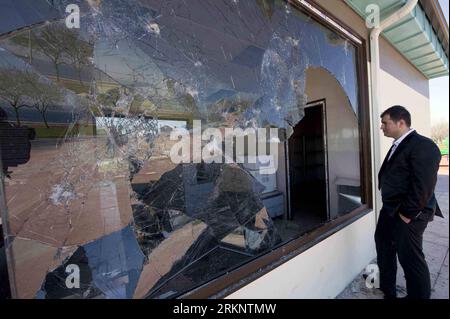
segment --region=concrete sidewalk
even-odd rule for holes
[[[424,251],[431,275],[432,290],[431,299],[449,299],[449,202],[449,182],[448,167],[440,170],[440,174],[438,177],[438,183],[436,187],[436,196],[441,209],[446,219],[435,217],[434,221],[429,224],[424,234]],[[344,290],[336,299],[382,299],[384,294],[378,289],[370,289],[366,287],[365,281],[362,276],[363,270]],[[397,291],[399,297],[406,295],[406,284],[403,271],[399,264],[397,276]],[[376,264],[376,259],[371,263]]]

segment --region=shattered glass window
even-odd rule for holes
[[[275,165],[276,173],[263,174],[255,162],[238,163],[232,161],[175,163],[171,159],[171,150],[177,141],[170,137],[176,129],[185,129],[190,137],[194,132],[195,121],[200,121],[202,128],[277,128],[281,134],[258,143],[258,148],[277,140],[277,154],[284,154],[285,145],[304,116],[309,97],[307,92],[308,70],[319,68],[334,80],[344,99],[339,106],[350,120],[336,124],[327,139],[330,152],[346,151],[357,164],[333,176],[334,192],[352,204],[331,207],[322,223],[360,206],[358,126],[358,86],[356,72],[356,48],[348,41],[281,0],[176,0],[92,0],[17,1],[2,1],[0,26],[0,128],[4,206],[2,216],[11,282],[15,296],[21,298],[165,298],[176,297],[230,271],[302,234],[304,228],[290,227],[286,189],[288,176],[285,157],[281,156]],[[66,6],[77,3],[81,12],[79,28],[68,28]]]

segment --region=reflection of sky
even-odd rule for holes
[[[123,85],[147,88],[144,95],[159,106],[158,98],[170,98],[170,106],[185,105],[184,96],[191,94],[196,104],[189,107],[205,112],[222,99],[240,103],[242,97],[256,112],[248,112],[245,116],[254,117],[259,112],[260,122],[281,127],[287,119],[297,122],[299,117],[291,115],[301,107],[305,72],[308,67],[324,67],[339,81],[356,113],[358,107],[357,94],[357,84],[354,48],[330,31],[295,10],[287,10],[284,1],[273,1],[270,14],[256,0],[236,2],[192,0],[188,2],[152,0],[145,1],[145,6],[139,1],[103,0],[101,4],[101,14],[87,19],[81,32],[93,31],[98,36],[95,43],[94,58],[95,66]],[[158,33],[151,32],[149,24],[158,26]],[[176,83],[175,89],[169,87],[167,79]],[[274,109],[278,112],[267,112]]]
[[[22,60],[17,58],[4,48],[0,47],[0,68],[13,68],[23,70],[25,70],[29,68],[27,63],[26,63]]]
[[[97,67],[112,77],[120,83],[124,85],[140,85],[160,83],[164,77],[151,58],[144,52],[134,45],[132,41],[125,39],[116,43],[112,43],[106,39],[99,39],[95,44],[94,61]]]
[[[285,85],[280,81],[286,81],[288,87],[294,79],[301,80],[301,75],[291,71],[296,68],[305,70],[308,66],[323,67],[330,71],[340,82],[355,110],[357,109],[357,88],[354,49],[338,37],[300,13],[290,14],[295,10],[286,11],[285,3],[277,0],[269,19],[262,7],[255,1],[236,2],[218,1],[205,2],[194,0],[188,2],[151,0],[145,2],[145,8],[138,2],[122,2],[114,0],[102,1],[101,41],[96,43],[96,66],[123,84],[135,83],[158,86],[163,78],[171,78],[184,86],[187,91],[196,92],[196,101],[203,111],[211,105],[211,97],[222,91],[237,91],[257,98],[268,94],[266,83]],[[272,79],[263,79],[263,61],[273,37],[281,35],[286,44],[276,47],[277,53],[291,74],[274,74]],[[276,89],[271,94],[284,94],[282,103],[288,110],[296,107],[298,95],[288,96]],[[159,33],[148,32],[148,22],[158,25]],[[297,57],[292,56],[292,42],[297,42],[299,47]],[[118,38],[111,37],[111,30],[120,30]],[[267,101],[278,100],[276,96],[265,99]],[[118,14],[126,11],[127,17]],[[164,86],[159,93],[164,94]]]
[[[131,299],[136,287],[143,264],[144,256],[136,240],[132,227],[128,227],[103,237],[98,240],[89,243],[83,246],[90,268],[92,272],[93,282],[105,295],[109,299]]]
[[[57,18],[61,16],[58,12],[49,5],[49,1],[37,0],[1,0],[0,21],[0,34],[2,34],[44,21]]]

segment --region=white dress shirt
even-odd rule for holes
[[[410,130],[397,139],[393,142],[393,146],[389,155],[388,160],[389,161],[397,148],[398,148],[399,144],[411,133],[416,130],[414,129],[410,129]]]

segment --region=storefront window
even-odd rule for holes
[[[188,1],[146,0],[56,1],[41,1],[32,9],[10,4],[11,15],[20,16],[21,23],[1,22],[0,61],[1,153],[5,188],[2,197],[7,210],[2,212],[6,233],[9,265],[17,298],[172,298],[212,280],[325,223],[361,206],[359,155],[359,111],[356,48],[347,40],[281,0],[230,1],[226,0]],[[230,140],[234,154],[226,153],[226,128],[238,128],[244,131],[245,148],[239,154],[237,137]],[[67,28],[65,6],[77,3],[81,11],[80,28]],[[182,163],[173,160],[173,150],[180,142],[180,132],[185,132],[190,152]],[[257,140],[258,158],[252,152],[250,130],[267,129],[267,135]],[[196,144],[195,139],[199,124],[202,130],[218,129]],[[203,156],[196,162],[198,148]]]

